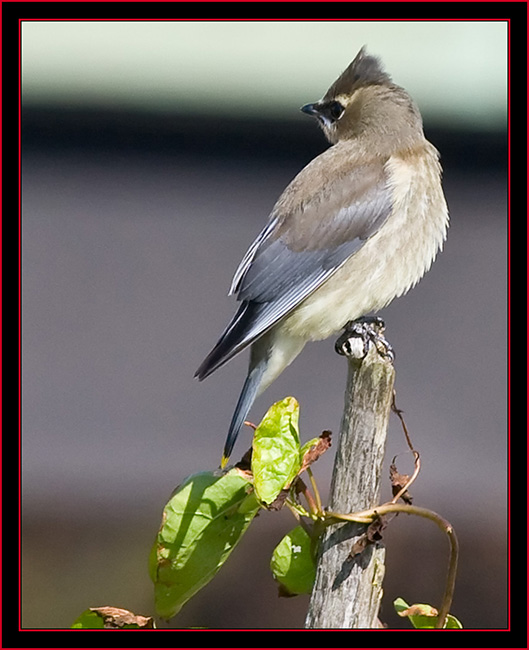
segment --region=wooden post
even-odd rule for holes
[[[371,342],[367,355],[359,360],[365,351],[348,349],[349,366],[344,411],[332,478],[329,511],[342,513],[352,513],[373,507],[379,503],[380,481],[395,374],[391,361],[382,357]],[[311,629],[354,629],[379,627],[378,614],[382,592],[385,549],[377,544],[370,544],[361,553],[351,556],[351,550],[356,541],[366,531],[366,525],[354,523],[330,525],[325,531],[320,548],[316,578],[305,626]]]

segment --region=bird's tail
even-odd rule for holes
[[[264,357],[254,367],[250,369],[242,390],[230,424],[228,435],[225,444],[224,451],[221,462],[221,467],[224,468],[228,462],[237,438],[252,405],[258,393],[262,378],[267,365],[267,361]]]

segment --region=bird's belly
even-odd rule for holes
[[[339,269],[326,282],[307,298],[283,321],[281,328],[292,335],[298,336],[308,341],[324,339],[340,331],[348,321],[383,308],[396,297],[402,295],[418,282],[430,267],[445,238],[448,224],[448,214],[439,179],[430,177],[436,170],[426,164],[409,178],[404,186],[407,191],[394,192],[394,210],[382,228],[374,235]],[[394,177],[408,173],[405,166],[395,163]],[[421,189],[425,184],[432,189],[425,194]]]

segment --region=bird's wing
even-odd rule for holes
[[[296,197],[278,200],[278,206],[293,207],[284,215],[275,210],[269,223],[252,245],[235,275],[232,292],[237,291],[239,301],[251,301],[269,305],[266,315],[262,314],[252,329],[263,331],[283,317],[316,289],[352,255],[381,227],[391,212],[392,202],[384,161],[378,160],[354,168],[354,172],[332,179],[328,191],[324,187],[308,200],[300,200]]]
[[[237,299],[243,303],[215,347],[196,374],[200,377],[205,377],[277,323],[319,287],[376,233],[389,216],[392,206],[391,192],[383,159],[374,159],[368,163],[352,165],[327,182],[318,169],[320,165],[311,163],[294,180],[277,202],[269,222],[248,250],[234,276],[230,293],[237,293]],[[318,163],[321,156],[312,163]]]

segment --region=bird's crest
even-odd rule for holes
[[[351,63],[340,76],[332,85],[327,92],[324,99],[330,99],[345,94],[349,94],[355,89],[362,86],[388,84],[392,82],[391,77],[385,72],[381,63],[377,57],[367,54],[366,49],[364,45]]]

